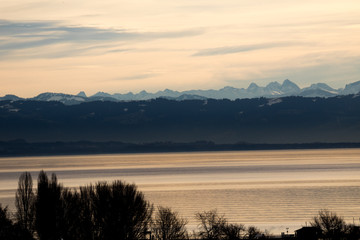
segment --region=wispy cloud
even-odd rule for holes
[[[0,20],[0,52],[4,55],[11,55],[14,51],[46,47],[51,45],[60,44],[70,44],[73,50],[68,49],[69,54],[84,51],[92,48],[96,45],[106,46],[103,44],[114,43],[124,44],[139,41],[148,41],[160,39],[165,39],[189,37],[199,35],[203,33],[203,30],[197,29],[193,29],[181,31],[151,32],[142,32],[132,31],[125,29],[105,29],[93,27],[71,26],[65,26],[58,22],[15,22],[3,20]],[[65,54],[59,54],[59,56],[63,56]],[[56,57],[56,55],[52,56],[48,57]],[[109,51],[108,50],[103,52],[105,53]]]
[[[282,28],[289,29],[301,27],[303,28],[310,27],[324,27],[328,28],[341,27],[345,27],[355,25],[359,25],[360,21],[358,17],[358,13],[352,14],[354,13],[346,13],[346,15],[340,14],[330,15],[330,16],[326,18],[319,16],[318,18],[304,19],[296,19],[291,22],[285,23],[272,23],[261,25],[258,27],[265,28]]]
[[[230,46],[227,47],[211,48],[201,50],[191,56],[210,56],[221,55],[232,54],[241,52],[245,52],[263,49],[273,48],[280,47],[284,47],[301,44],[297,42],[275,42],[271,43],[257,44],[250,45]]]
[[[148,73],[150,74],[141,74],[128,76],[116,78],[116,80],[137,80],[150,78],[156,76],[156,74],[152,74]]]

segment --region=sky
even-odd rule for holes
[[[114,93],[138,92],[142,90],[153,92],[166,89],[179,90],[202,89],[219,89],[226,86],[241,87],[247,88],[251,81],[263,87],[273,81],[283,82],[286,78],[303,87],[320,82],[326,83],[335,88],[342,88],[347,84],[360,80],[360,0],[304,0],[300,1],[276,0],[127,0],[1,0],[0,9],[0,95],[13,94],[23,97],[32,97],[44,92],[58,92],[74,94],[84,90],[89,96],[99,91]]]

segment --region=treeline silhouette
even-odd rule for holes
[[[15,196],[16,213],[10,213],[7,207],[0,206],[0,239],[43,240],[111,240],[115,239],[126,240],[148,239],[161,240],[192,239],[224,240],[255,239],[266,239],[275,237],[254,226],[246,227],[242,224],[229,223],[223,215],[218,214],[216,210],[205,211],[196,213],[195,217],[198,223],[197,231],[189,232],[186,228],[188,221],[168,207],[158,206],[155,212],[153,205],[145,199],[144,194],[137,189],[136,185],[117,180],[111,183],[100,182],[75,189],[66,188],[59,183],[55,174],[50,177],[42,170],[38,176],[36,193],[34,192],[32,178],[29,172],[25,172],[19,177],[18,186]],[[284,234],[280,239],[295,239],[351,240],[360,239],[360,227],[348,224],[342,218],[327,210],[321,210],[318,215],[314,217],[310,223],[311,227],[304,227],[296,231],[296,235]]]

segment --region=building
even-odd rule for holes
[[[321,235],[321,233],[319,229],[315,227],[302,227],[302,228],[295,231],[295,235],[296,239],[303,240],[318,240]]]

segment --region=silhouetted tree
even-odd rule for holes
[[[188,239],[186,227],[187,221],[184,219],[179,217],[179,215],[177,212],[173,212],[170,208],[159,206],[156,214],[153,225],[153,229],[155,234],[156,239],[163,240],[171,240],[184,239]]]
[[[349,240],[359,240],[360,238],[360,227],[352,224],[350,224],[346,226],[346,239]]]
[[[220,216],[218,215],[216,210],[212,210],[210,211],[205,211],[201,213],[196,213],[196,219],[201,222],[198,226],[199,232],[199,237],[202,239],[215,240],[224,238],[224,234],[223,229],[227,222],[224,216]]]
[[[327,210],[320,210],[317,216],[314,217],[312,222],[310,222],[311,226],[318,228],[321,232],[323,236],[324,239],[331,240],[337,240],[342,238],[345,236],[346,226],[345,221],[334,213]]]
[[[20,175],[18,183],[18,188],[16,192],[15,199],[15,204],[17,211],[15,215],[18,225],[23,228],[27,230],[31,233],[33,233],[34,227],[34,203],[35,197],[33,191],[33,184],[31,174],[27,172],[25,172]]]
[[[263,233],[262,234],[261,230],[254,226],[249,226],[247,230],[246,237],[246,238],[250,240],[254,239],[258,239],[258,238],[262,237]]]
[[[226,223],[223,227],[222,232],[223,230],[224,239],[229,240],[237,240],[242,239],[243,235],[244,235],[245,227],[243,224],[232,224]]]
[[[79,194],[79,200],[78,204],[80,205],[79,209],[81,210],[78,216],[79,222],[78,229],[79,227],[79,234],[77,238],[75,239],[84,240],[91,240],[95,239],[95,230],[93,212],[91,196],[92,194],[88,187],[80,187]]]
[[[92,231],[93,231],[91,219],[91,214],[89,214],[88,219],[83,219],[83,212],[88,211],[84,209],[89,205],[83,202],[80,195],[76,190],[72,190],[64,188],[61,195],[62,201],[63,212],[62,231],[62,238],[65,240],[92,240]],[[84,227],[84,223],[89,221],[91,223],[86,227]]]
[[[7,239],[9,236],[12,230],[12,222],[9,216],[8,209],[9,208],[5,207],[3,208],[0,203],[0,239]]]
[[[116,239],[131,240],[144,238],[146,232],[151,223],[152,209],[152,205],[144,199],[144,195],[138,191],[136,186],[134,185],[127,184],[121,181],[115,181],[110,185],[105,182],[97,183],[94,187],[90,185],[89,190],[91,194],[92,207],[96,239],[105,239],[109,240]]]
[[[47,174],[43,171],[40,171],[38,178],[38,185],[35,206],[36,211],[35,227],[40,240],[57,240],[61,238],[61,234],[63,218],[63,210],[61,197],[62,187],[57,181],[57,177],[54,173],[49,181]]]
[[[33,240],[32,234],[26,229],[22,228],[19,224],[14,224],[10,217],[10,215],[7,207],[3,208],[0,203],[0,239],[13,240]]]

